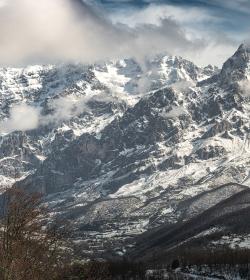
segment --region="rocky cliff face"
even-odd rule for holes
[[[28,131],[15,131],[2,133],[0,140],[0,182],[3,188],[15,184],[30,191],[37,191],[44,194],[44,202],[50,207],[51,217],[62,217],[71,221],[74,234],[74,240],[84,253],[107,253],[109,247],[118,254],[123,254],[133,244],[135,236],[148,231],[160,225],[186,221],[242,190],[240,186],[249,184],[249,174],[250,152],[248,135],[250,122],[249,97],[247,93],[249,55],[250,51],[247,46],[242,45],[232,57],[225,63],[221,71],[211,66],[201,68],[179,57],[172,57],[161,55],[147,60],[143,67],[131,59],[88,66],[77,65],[39,66],[22,69],[0,69],[0,102],[2,125],[12,117],[10,108],[23,102],[36,109],[39,120],[36,128]],[[199,207],[194,206],[187,214],[185,203],[198,197],[204,195],[199,201]],[[221,191],[217,191],[217,187],[231,182],[234,187],[228,185]],[[210,197],[206,196],[206,192],[214,194]]]

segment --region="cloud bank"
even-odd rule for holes
[[[145,11],[147,17],[152,16],[156,21],[140,21],[132,27],[123,22],[115,23],[108,19],[108,17],[99,10],[88,5],[79,0],[45,0],[41,1],[27,0],[12,0],[7,2],[0,9],[0,66],[15,66],[20,65],[54,63],[61,61],[91,63],[111,59],[117,59],[123,57],[135,57],[140,63],[145,55],[149,55],[161,52],[167,52],[171,54],[179,55],[199,61],[202,54],[208,43],[198,36],[190,36],[177,20],[169,14],[164,13],[165,9],[159,8],[156,11],[158,16],[152,13],[154,7],[150,10]],[[202,65],[209,61],[205,53]],[[195,17],[199,22],[198,12],[196,11]],[[175,10],[174,12],[183,15],[183,12]],[[184,23],[188,20],[186,15],[183,19]],[[138,19],[143,17],[144,13],[142,12]],[[199,15],[203,20],[206,15]]]
[[[196,42],[200,41],[200,48],[193,48],[192,52],[183,49],[181,55],[191,60],[199,65],[204,66],[210,64],[221,66],[229,56],[231,56],[242,41],[242,30],[237,32],[237,36],[228,31],[224,26],[230,26],[227,19],[222,16],[218,16],[213,9],[204,8],[209,7],[209,3],[203,7],[202,5],[195,6],[195,0],[191,3],[187,3],[184,1],[180,1],[179,5],[167,3],[170,2],[174,3],[174,1],[166,1],[167,4],[162,4],[162,1],[156,1],[148,0],[150,4],[143,8],[138,9],[134,8],[118,9],[111,13],[110,17],[114,23],[122,23],[134,28],[138,26],[149,25],[160,26],[163,19],[170,19],[176,23],[184,32],[187,39],[192,42]],[[161,4],[154,4],[154,2],[160,2]],[[173,53],[178,55],[181,53]]]

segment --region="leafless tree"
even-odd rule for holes
[[[63,263],[61,252],[62,240],[59,236],[59,232],[56,227],[48,228],[44,223],[47,214],[45,208],[41,207],[41,196],[38,194],[29,194],[19,189],[14,188],[9,190],[5,193],[3,206],[4,212],[1,219],[0,224],[0,279],[7,280],[42,280],[46,279],[51,280],[56,279],[59,270]]]

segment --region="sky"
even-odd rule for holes
[[[191,17],[192,11],[196,11],[199,19],[203,19],[203,27],[216,29],[234,36],[245,36],[245,34],[248,30],[250,9],[250,0],[176,0],[140,0],[128,1],[124,0],[118,1],[106,0],[94,1],[102,5],[111,11],[122,14],[124,12],[133,10],[142,11],[151,7],[151,9],[161,7],[163,12],[162,16],[173,16],[178,21],[182,22],[181,14],[176,11],[182,11],[185,15],[189,14],[190,18],[189,25],[193,25],[192,19],[196,19]]]
[[[31,64],[40,64],[64,62],[73,62],[92,63],[109,59],[117,59],[127,57],[132,57],[143,64],[144,57],[160,53],[183,56],[201,66],[212,64],[221,66],[226,59],[233,54],[240,44],[249,41],[250,11],[250,0],[244,0],[115,0],[12,0],[0,0],[0,66],[17,66]]]

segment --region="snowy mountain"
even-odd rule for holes
[[[249,231],[230,229],[230,223],[211,223],[200,224],[200,216],[211,221],[218,209],[231,217],[229,209],[244,210],[245,219],[250,213],[249,202],[234,198],[248,191],[249,180],[250,152],[249,131],[250,127],[249,62],[250,49],[242,44],[234,55],[226,61],[221,70],[211,66],[201,68],[180,57],[172,57],[162,54],[152,58],[147,58],[142,65],[131,59],[88,65],[31,66],[23,69],[0,68],[0,182],[2,190],[13,185],[44,194],[44,201],[50,209],[52,219],[62,217],[71,221],[74,241],[82,253],[100,255],[115,254],[120,255],[133,248],[139,236],[145,241],[144,234],[154,233],[150,240],[158,242],[169,239],[166,250],[202,233],[211,234],[214,228],[220,232],[213,241],[223,245],[225,235],[231,241],[236,237],[249,247]],[[182,233],[186,223],[190,223],[190,231],[175,240],[168,237],[177,225]],[[30,123],[24,118],[28,113],[37,123]],[[222,206],[229,200],[229,207]],[[138,245],[141,250],[148,246]]]

